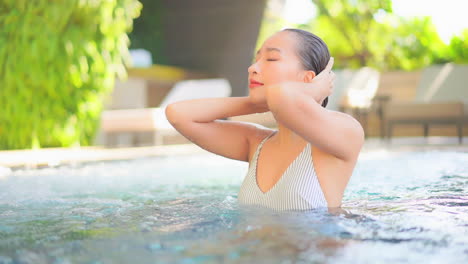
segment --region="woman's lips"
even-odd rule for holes
[[[259,87],[257,86],[262,86],[265,84],[252,80],[250,80],[249,87],[250,88]]]
[[[249,86],[249,88],[255,88],[253,87],[263,86],[261,84],[255,83],[250,83]]]

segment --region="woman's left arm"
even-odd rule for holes
[[[350,115],[340,112],[328,110],[320,105],[323,99],[330,94],[333,86],[334,75],[331,71],[332,60],[325,70],[318,75],[309,83],[294,82],[284,83],[267,87],[266,98],[268,106],[270,110],[278,121],[315,146],[324,151],[331,154],[340,159],[346,161],[356,159],[364,142],[364,132],[361,124]]]

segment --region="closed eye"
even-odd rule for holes
[[[267,61],[279,61],[276,59],[267,59]],[[259,60],[257,59],[252,62],[253,63],[255,63]]]

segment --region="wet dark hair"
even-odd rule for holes
[[[304,30],[291,28],[287,28],[282,30],[296,33],[298,37],[300,43],[298,48],[297,53],[301,61],[301,63],[304,69],[314,71],[317,76],[321,71],[323,71],[328,63],[330,58],[330,54],[327,46],[324,41],[314,34]],[[327,96],[322,103],[323,108],[327,106],[328,100]]]

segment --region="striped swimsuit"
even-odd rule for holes
[[[238,195],[238,200],[239,204],[252,205],[258,205],[270,208],[276,211],[294,210],[308,210],[321,207],[327,207],[327,203],[317,177],[311,156],[311,146],[309,142],[304,149],[289,166],[274,186],[265,193],[262,192],[257,183],[256,176],[257,162],[260,151],[264,143],[269,138],[276,133],[272,133],[264,139],[258,146],[248,170],[247,174],[242,183]]]

